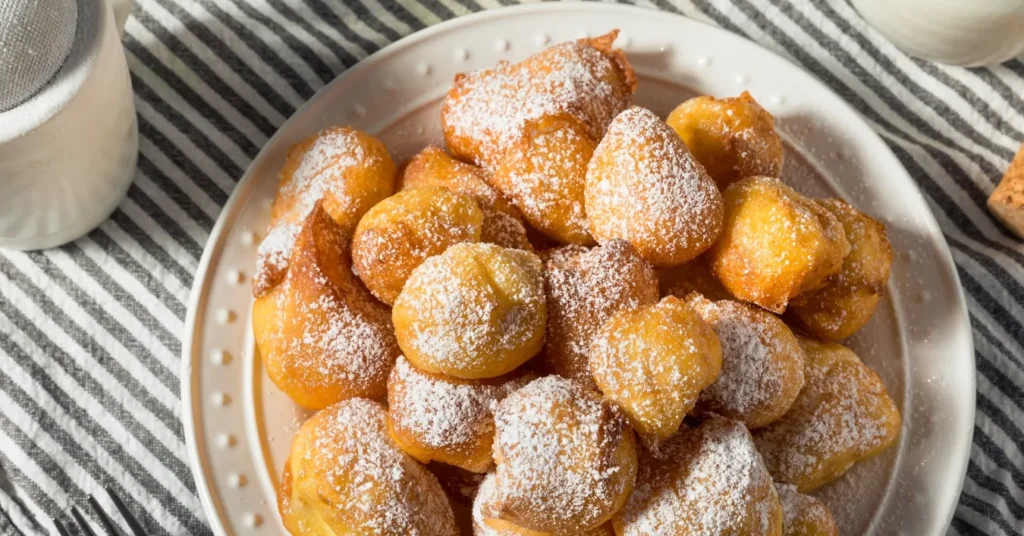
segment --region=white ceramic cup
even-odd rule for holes
[[[130,79],[117,25],[109,0],[79,0],[76,36],[70,54],[55,76],[42,89],[14,108],[0,113],[0,248],[28,250],[53,247],[81,237],[104,221],[123,198],[134,176],[138,149],[138,132]],[[122,12],[127,0],[115,0],[122,8]]]
[[[1024,53],[1024,0],[853,0],[853,4],[865,19],[897,46],[909,54],[943,63],[965,66],[977,66],[1001,63]]]

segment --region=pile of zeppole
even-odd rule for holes
[[[444,99],[439,117],[445,141],[397,164],[380,139],[346,126],[330,127],[293,146],[286,158],[256,266],[252,327],[264,367],[273,383],[299,405],[318,412],[301,426],[293,440],[278,491],[279,514],[293,535],[511,536],[833,535],[839,532],[829,509],[811,493],[896,442],[902,418],[878,376],[841,342],[868,322],[887,284],[893,254],[883,225],[842,200],[808,198],[785,183],[783,145],[770,114],[747,93],[732,97],[699,96],[681,103],[665,118],[631,103],[638,81],[613,32],[603,36],[560,43],[522,61],[458,75]],[[453,512],[472,512],[463,523]]]

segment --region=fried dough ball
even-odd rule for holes
[[[357,397],[381,399],[385,396],[387,376],[399,353],[387,308],[375,300],[351,270],[347,235],[318,202],[305,220],[297,235],[283,281],[255,300],[252,312],[253,333],[269,378],[301,407],[320,409],[343,399]]]
[[[734,299],[714,276],[701,257],[681,265],[662,268],[657,271],[661,296],[674,296],[681,299],[686,299],[691,293],[698,293],[711,300]]]
[[[533,253],[486,244],[463,243],[452,246],[442,254],[429,258],[414,270],[394,304],[392,314],[398,343],[409,362],[424,371],[468,379],[492,378],[508,373],[538,353],[543,345],[546,317],[541,261]]]
[[[591,341],[605,321],[618,311],[650,305],[658,302],[657,283],[653,270],[627,241],[613,240],[604,245],[591,248],[572,245],[550,250],[545,255],[545,282],[548,318],[545,351],[535,360],[545,370],[583,383],[596,390],[589,366]]]
[[[383,143],[369,134],[344,126],[336,126],[324,130],[299,142],[290,148],[280,174],[278,190],[271,211],[271,226],[300,223],[314,204],[322,199],[324,208],[346,232],[351,233],[362,216],[373,206],[393,193],[396,167]]]
[[[553,533],[536,531],[519,526],[509,521],[486,517],[483,512],[486,504],[491,502],[494,495],[496,477],[491,473],[486,476],[480,485],[478,493],[474,501],[472,510],[473,536],[554,536]],[[610,523],[606,523],[592,529],[575,530],[568,534],[575,536],[614,536],[614,532]]]
[[[388,385],[388,430],[397,445],[422,463],[437,461],[479,473],[486,472],[492,465],[491,451],[494,434],[494,407],[512,392],[526,384],[533,377],[520,374],[486,380],[465,380],[419,371],[403,357],[399,357],[389,376]]]
[[[453,513],[443,489],[427,470],[392,444],[387,434],[384,409],[377,403],[358,398],[343,401],[324,409],[304,423],[293,439],[278,495],[278,506],[285,527],[294,536],[317,536],[327,534],[371,534],[385,536],[406,536],[412,534],[427,536],[456,536],[458,532]]]
[[[694,294],[687,302],[715,331],[721,344],[722,354],[721,373],[715,382],[700,394],[699,408],[742,422],[750,429],[761,427],[781,417],[790,407],[804,385],[804,352],[796,337],[779,318],[759,308],[729,300],[713,302]]]
[[[697,536],[707,534],[726,536],[744,536],[749,535],[782,536],[782,509],[773,482],[745,427],[737,422],[715,416],[695,428],[682,430],[664,444],[660,455],[642,452],[636,488],[623,509],[612,519],[618,536]]]
[[[702,164],[708,173],[723,190],[732,183],[745,177],[756,176],[781,177],[784,158],[784,149],[782,141],[775,129],[773,117],[745,90],[739,97],[717,99],[711,96],[699,96],[683,102],[670,113],[666,122],[682,139],[698,162]]]
[[[659,267],[682,264],[696,257],[710,247],[722,229],[723,208],[722,197],[718,189],[676,134],[652,112],[644,108],[633,107],[621,113],[610,124],[607,133],[596,149],[588,167],[585,190],[586,208],[591,234],[601,243],[614,239],[628,240],[646,260]]]
[[[622,310],[606,321],[594,337],[590,354],[590,365],[595,381],[603,393],[621,408],[646,444],[653,449],[678,430],[685,416],[694,406],[701,391],[714,383],[722,367],[722,349],[714,330],[686,303],[674,297],[666,297],[661,302],[638,309]]]
[[[784,416],[765,427],[754,431],[755,442],[775,480],[796,485],[801,494],[810,492],[841,476],[855,463],[881,453],[897,440],[901,423],[901,416],[879,377],[859,359],[852,350],[834,343],[826,343],[800,338],[805,354],[805,386],[790,409]]]
[[[583,124],[591,138],[600,139],[612,118],[628,106],[636,87],[636,77],[624,54],[611,46],[618,34],[617,30],[602,36],[558,44],[515,64],[502,62],[493,68],[457,75],[450,90],[442,103],[441,121],[447,147],[456,157],[490,169],[497,167],[511,143],[518,139],[528,121],[548,115],[569,113]]]
[[[839,536],[839,531],[837,523],[828,507],[816,498],[799,493],[794,485],[786,484],[776,484],[776,489],[783,509],[783,536]]]
[[[427,258],[442,253],[452,245],[464,242],[476,242],[480,239],[483,215],[473,199],[441,187],[432,186],[400,192],[384,200],[370,209],[359,222],[352,241],[353,270],[377,298],[388,304],[393,304],[410,273]]]
[[[374,137],[348,127],[331,127],[301,141],[290,148],[279,176],[279,185],[273,202],[271,220],[267,235],[260,244],[253,283],[254,297],[258,297],[282,281],[297,233],[315,203],[322,200],[323,207],[342,228],[343,232],[350,234],[364,213],[381,200],[392,194],[394,187],[395,166],[384,144]]]
[[[841,270],[827,279],[821,289],[803,293],[794,299],[789,310],[799,325],[815,338],[831,341],[842,340],[852,335],[869,321],[883,293],[890,274],[892,251],[884,225],[837,198],[818,201],[820,205],[833,214],[843,226],[847,240],[851,245],[851,252],[844,258]]]
[[[554,116],[547,116],[527,122],[520,137],[512,142],[492,176],[492,183],[521,210],[530,225],[559,242],[578,244],[592,244],[595,240],[589,235],[584,196],[587,166],[598,143],[588,134],[585,126],[568,113]]]
[[[633,434],[626,419],[614,405],[575,382],[558,376],[549,376],[535,380],[499,403],[495,416],[497,432],[494,445],[495,489],[490,501],[482,506],[485,517],[501,519],[531,530],[561,534],[573,534],[602,525],[623,505],[634,485],[637,467],[637,448]]]
[[[713,273],[729,292],[742,301],[750,302],[776,313],[782,313],[790,300],[802,292],[819,288],[827,277],[839,271],[850,248],[841,224],[832,213],[775,178],[763,177],[749,177],[733,184],[725,190],[725,220],[723,232],[708,254],[708,261]]]

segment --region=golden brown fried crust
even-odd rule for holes
[[[739,97],[719,99],[709,96],[695,97],[679,105],[665,120],[681,137],[695,157],[705,168],[718,185],[723,190],[735,181],[751,176],[781,177],[784,158],[783,144],[775,129],[773,117],[757,103],[746,90]]]
[[[725,191],[725,216],[722,234],[706,255],[714,275],[730,293],[740,300],[755,304],[778,314],[784,312],[790,300],[803,292],[820,288],[828,277],[839,271],[850,248],[841,224],[833,214],[812,200],[800,194],[777,179],[768,177],[748,177],[729,186]]]
[[[312,409],[319,409],[343,399],[357,396],[380,399],[385,395],[387,374],[399,352],[386,307],[375,300],[351,271],[351,262],[348,252],[348,236],[318,203],[303,223],[282,282],[255,300],[253,306],[252,329],[268,375],[275,384],[301,406]]]
[[[852,247],[850,254],[845,257],[840,271],[828,278],[820,289],[803,293],[795,298],[787,314],[787,319],[813,336],[824,340],[839,341],[852,335],[860,329],[870,320],[887,284],[892,262],[892,251],[884,225],[839,199],[818,200],[821,206],[836,216],[843,226],[846,237]]]
[[[429,258],[413,271],[395,302],[392,313],[397,340],[408,360],[419,369],[466,379],[494,378],[512,371],[538,353],[542,347],[546,317],[541,261],[531,252],[480,243],[462,243],[451,247],[442,254]]]
[[[479,241],[484,216],[474,199],[438,186],[426,187],[402,191],[377,204],[364,215],[356,229],[352,242],[353,269],[374,295],[384,303],[392,304],[400,292],[411,272],[428,257],[442,253],[450,246],[458,243]]]
[[[649,264],[640,257],[628,242],[617,240],[598,247],[566,246],[544,252],[545,264],[545,278],[548,312],[547,340],[544,353],[533,360],[548,372],[579,381],[595,389],[589,365],[590,346],[594,336],[605,322],[618,311],[656,304],[658,300],[655,276]]]
[[[722,350],[718,338],[711,325],[705,322],[694,309],[681,300],[671,296],[656,304],[634,309],[621,310],[605,322],[594,338],[590,353],[590,366],[594,379],[601,391],[625,413],[645,444],[653,450],[678,430],[684,418],[693,408],[701,391],[714,383],[722,368]]]
[[[776,481],[795,485],[801,493],[810,492],[842,476],[855,463],[879,454],[895,442],[899,435],[901,418],[897,408],[878,375],[863,363],[853,351],[840,345],[800,338],[805,354],[805,386],[788,412],[781,418],[753,432],[755,441],[766,464]]]

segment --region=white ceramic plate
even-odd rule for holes
[[[842,196],[886,223],[897,255],[887,296],[870,324],[849,343],[883,378],[905,417],[900,442],[885,454],[855,467],[845,478],[818,493],[831,506],[845,534],[942,534],[948,526],[962,483],[972,435],[975,385],[972,341],[962,291],[947,246],[918,189],[890,151],[849,106],[817,80],[785,60],[736,35],[685,18],[638,8],[590,4],[551,4],[489,11],[431,27],[381,50],[330,83],[285,123],[252,163],[222,212],[199,265],[186,322],[182,380],[183,418],[197,487],[209,520],[216,534],[285,533],[277,515],[275,488],[293,432],[307,416],[266,379],[254,349],[249,316],[252,301],[249,280],[285,153],[289,145],[329,125],[350,124],[382,137],[397,159],[404,159],[428,143],[441,143],[438,106],[455,73],[492,65],[500,59],[517,60],[554,43],[620,28],[619,45],[625,49],[641,80],[635,101],[663,115],[694,93],[730,96],[748,89],[775,117],[788,146],[784,179],[807,194]]]

